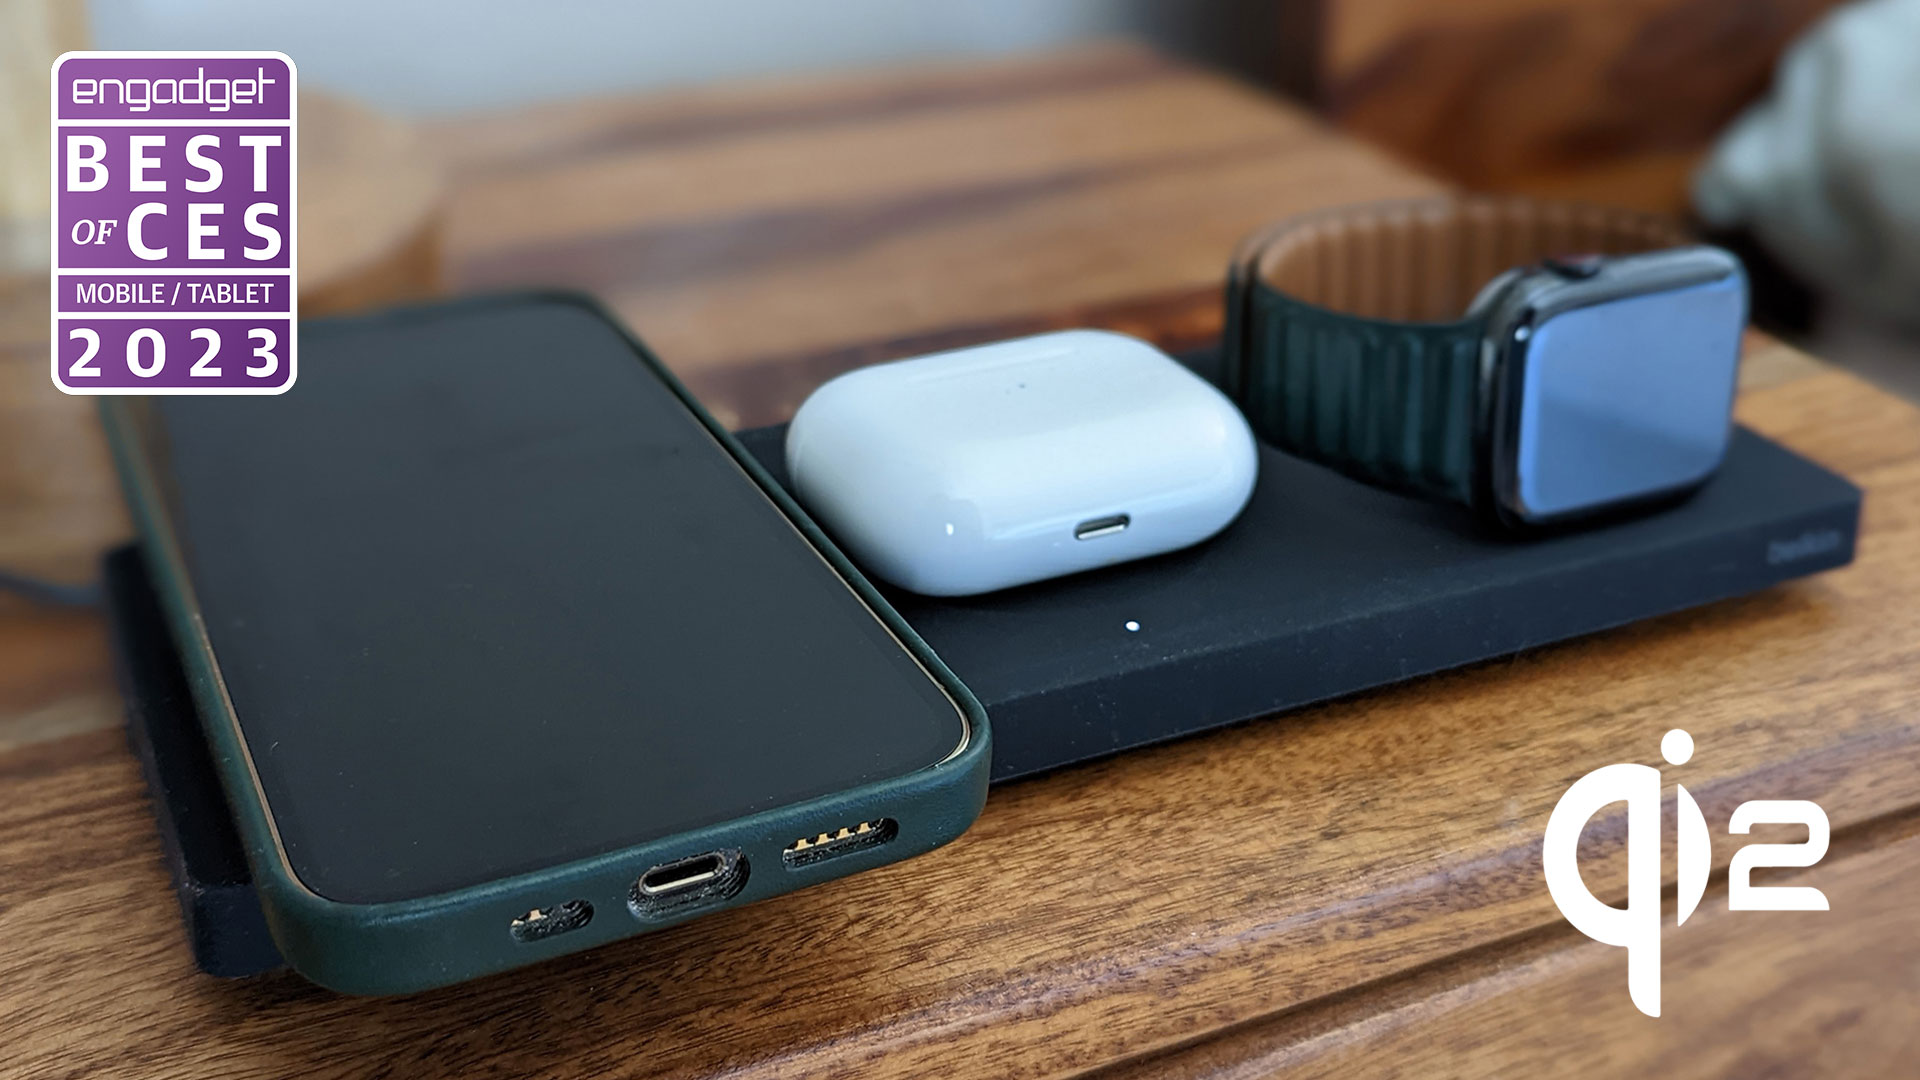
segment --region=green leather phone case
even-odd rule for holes
[[[637,339],[620,330],[637,357],[683,404],[943,689],[963,715],[969,733],[960,749],[938,765],[584,859],[417,899],[350,904],[323,897],[302,883],[288,859],[227,691],[158,485],[166,482],[143,447],[135,399],[102,398],[102,414],[117,465],[243,843],[274,940],[291,966],[311,980],[347,994],[395,994],[442,986],[600,945],[917,855],[955,838],[971,824],[985,802],[991,739],[986,714],[976,699],[810,519]],[[635,882],[651,868],[721,850],[739,853],[745,877],[730,894],[681,909],[642,914]],[[886,843],[849,848],[831,858],[807,858],[805,842],[862,823],[885,823]],[[433,304],[429,310],[446,312],[504,303],[536,302],[581,305],[618,327],[594,301],[562,293]],[[566,920],[589,904],[591,917],[561,933],[521,935],[525,914]]]

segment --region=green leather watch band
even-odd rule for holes
[[[1482,321],[1477,318],[1442,324],[1403,323],[1343,315],[1293,299],[1256,280],[1245,282],[1237,319],[1238,350],[1229,345],[1229,389],[1259,436],[1282,450],[1328,464],[1365,481],[1433,497],[1468,502],[1473,496],[1475,415]]]
[[[1263,441],[1368,482],[1430,497],[1475,504],[1484,487],[1482,379],[1485,318],[1467,308],[1482,285],[1509,269],[1574,252],[1613,254],[1673,246],[1686,240],[1673,223],[1644,214],[1507,197],[1440,197],[1346,207],[1290,219],[1251,236],[1236,253],[1228,280],[1224,384]]]

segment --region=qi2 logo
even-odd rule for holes
[[[1660,1016],[1660,866],[1661,774],[1655,767],[1623,762],[1592,771],[1574,783],[1551,812],[1543,845],[1543,867],[1550,895],[1574,928],[1599,942],[1628,949],[1628,990],[1633,1004],[1648,1017]],[[1733,811],[1728,828],[1731,834],[1747,834],[1755,824],[1801,824],[1809,828],[1808,840],[1795,844],[1750,844],[1737,851],[1730,863],[1728,905],[1734,911],[1827,911],[1830,905],[1821,890],[1807,886],[1752,886],[1749,877],[1755,867],[1807,867],[1816,864],[1827,852],[1831,829],[1824,811],[1813,802],[1801,800],[1758,800],[1743,803]],[[1584,825],[1601,808],[1622,800],[1628,805],[1628,905],[1622,910],[1596,899],[1582,882],[1577,861],[1578,842]],[[1710,836],[1700,807],[1684,787],[1677,785],[1678,926],[1693,913],[1704,893],[1711,867]],[[1674,765],[1687,763],[1695,748],[1689,732],[1674,728],[1661,741],[1662,757]]]

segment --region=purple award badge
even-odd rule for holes
[[[296,379],[296,75],[293,61],[278,52],[76,52],[63,55],[53,67],[53,382],[69,394],[279,394]]]

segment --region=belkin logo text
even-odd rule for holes
[[[1766,558],[1768,565],[1781,565],[1832,552],[1840,548],[1843,542],[1841,535],[1836,529],[1808,530],[1797,537],[1768,541]]]
[[[1650,1017],[1660,1016],[1661,774],[1655,767],[1621,762],[1592,771],[1574,783],[1551,812],[1543,845],[1543,869],[1553,901],[1576,929],[1599,942],[1627,949],[1629,996],[1636,1007]],[[1828,911],[1826,895],[1811,886],[1752,886],[1749,876],[1755,867],[1807,867],[1819,862],[1828,848],[1830,828],[1825,812],[1813,802],[1801,800],[1760,800],[1743,803],[1733,811],[1727,831],[1746,835],[1755,824],[1800,824],[1808,827],[1808,839],[1797,844],[1749,844],[1734,854],[1729,867],[1728,908],[1734,911],[1775,910]],[[1600,808],[1623,800],[1627,806],[1627,907],[1615,908],[1594,897],[1581,880],[1576,849],[1585,824]],[[1702,900],[1711,868],[1710,838],[1702,811],[1685,787],[1676,785],[1678,910],[1676,924],[1683,924]],[[1689,761],[1695,748],[1688,732],[1674,728],[1661,739],[1662,756],[1675,766]]]

